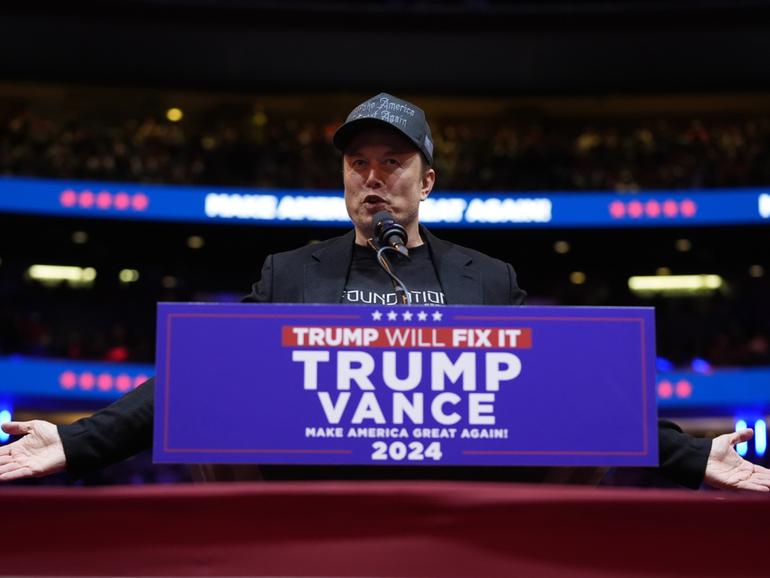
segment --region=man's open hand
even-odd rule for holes
[[[63,446],[56,426],[49,422],[41,420],[33,420],[24,422],[8,422],[2,425],[2,430],[9,434],[23,437],[13,443],[0,447],[0,481],[7,481],[31,477],[39,477],[55,473],[64,469],[66,462]]]
[[[736,444],[748,441],[753,437],[753,429],[744,429],[737,432],[722,435],[712,440],[712,448],[707,462],[704,482],[708,485],[721,488],[770,492],[770,470],[743,459],[736,451],[734,447]]]

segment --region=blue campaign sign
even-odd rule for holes
[[[299,305],[279,304],[181,304],[159,303],[154,458],[157,463],[225,463],[444,465],[656,465],[658,460],[655,391],[654,309],[650,308]]]

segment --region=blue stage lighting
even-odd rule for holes
[[[746,456],[748,449],[748,442],[744,442],[736,445],[736,450],[740,456]],[[747,428],[747,424],[745,420],[740,419],[736,421],[735,426],[735,430],[736,432],[743,429]]]
[[[7,409],[2,409],[0,412],[0,425],[7,422],[12,421],[11,411]],[[5,443],[9,440],[10,436],[4,432],[0,428],[0,443]]]
[[[712,372],[712,367],[709,362],[701,358],[694,358],[691,363],[691,367],[694,372],[703,374],[707,374]]]
[[[657,371],[666,372],[673,371],[674,369],[673,363],[669,360],[665,358],[661,357],[657,357],[656,361],[656,365]]]
[[[754,426],[754,439],[756,455],[760,457],[764,456],[767,446],[767,426],[765,420],[761,419],[756,419]]]

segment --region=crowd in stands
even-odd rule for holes
[[[694,360],[704,360],[707,365],[718,367],[770,366],[770,309],[746,296],[740,299],[726,299],[719,297],[696,299],[660,299],[643,305],[654,305],[656,309],[657,341],[656,347],[659,355],[669,361],[674,368],[691,368]]]
[[[511,113],[498,117],[472,119],[432,117],[439,191],[605,190],[632,192],[642,189],[726,187],[764,185],[770,182],[770,115],[731,116],[714,118],[677,117],[616,120],[557,119],[535,114]],[[338,158],[329,141],[341,118],[292,118],[258,109],[245,113],[202,114],[173,123],[160,115],[133,118],[51,115],[23,106],[3,106],[0,100],[0,174],[178,184],[206,184],[277,188],[339,189],[341,183]]]
[[[96,360],[118,362],[141,362],[152,363],[154,359],[154,308],[151,301],[136,305],[124,303],[118,306],[93,299],[93,291],[59,289],[53,291],[28,287],[25,295],[0,305],[0,356],[18,354],[30,357],[47,357],[78,360]]]

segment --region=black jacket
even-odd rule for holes
[[[151,379],[106,408],[73,424],[59,427],[69,471],[76,475],[113,463],[150,447],[152,442],[154,381]],[[354,230],[345,235],[294,250],[267,256],[260,278],[244,301],[259,303],[337,303],[341,301],[351,262],[354,242]],[[522,305],[527,294],[517,286],[515,273],[511,265],[476,251],[439,239],[421,227],[421,236],[428,246],[447,304]],[[663,473],[685,486],[697,488],[703,479],[711,441],[686,436],[674,423],[661,421],[659,428],[660,467]],[[544,477],[542,468],[378,468],[374,477],[417,477],[421,475],[468,479],[511,479],[535,481]],[[361,477],[362,468],[339,467],[321,468],[271,466],[263,469],[269,478],[296,478]],[[365,477],[373,477],[369,468]]]

